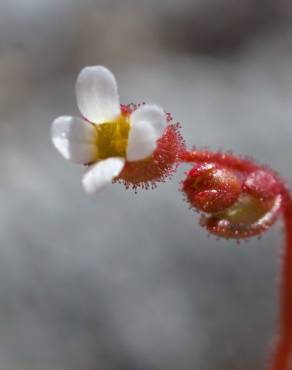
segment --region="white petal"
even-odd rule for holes
[[[156,131],[157,137],[161,137],[164,131],[167,124],[166,117],[166,116],[162,108],[158,106],[154,105],[150,105],[146,104],[147,105],[142,106],[132,113],[131,117],[131,121],[133,125],[137,124],[141,121],[146,121],[150,123]]]
[[[157,137],[156,133],[152,126],[147,122],[141,122],[131,128],[128,141],[127,152],[127,160],[131,161],[135,161],[140,160],[146,158],[152,154],[156,150]]]
[[[76,86],[77,103],[80,111],[85,118],[94,123],[98,124],[111,121],[120,114],[120,105],[116,81],[114,75],[106,68],[102,66],[91,66],[82,69],[77,79]]]
[[[130,161],[135,161],[143,159],[147,157],[152,154],[155,149],[157,144],[157,140],[163,135],[165,128],[167,124],[166,117],[164,111],[160,107],[153,105],[145,105],[135,111],[131,116],[131,126],[129,134],[127,152],[127,159]]]
[[[97,191],[102,190],[106,185],[110,184],[112,180],[120,174],[123,168],[125,163],[125,158],[114,157],[103,160],[92,166],[90,170],[84,175],[82,181],[84,189],[89,193],[93,193]]]
[[[94,125],[76,117],[66,116],[61,116],[54,121],[51,128],[51,135],[52,141],[57,150],[68,160],[76,163],[83,164],[93,162],[98,158],[97,137],[97,131]]]

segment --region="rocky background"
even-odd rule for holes
[[[85,65],[104,64],[114,72],[118,81],[122,102],[154,102],[161,105],[181,122],[188,145],[228,150],[251,155],[275,168],[292,184],[292,51],[291,2],[287,0],[102,0],[13,0],[1,3],[0,26],[0,225],[0,370],[257,370],[265,368],[276,330],[278,288],[282,239],[280,222],[260,239],[238,244],[210,237],[197,225],[198,215],[189,211],[177,189],[186,168],[181,168],[171,182],[161,185],[154,191],[141,191],[136,195],[117,184],[91,198],[83,192],[80,182],[82,169],[65,162],[52,147],[50,140],[50,124],[59,114],[77,114],[74,86],[77,73]]]

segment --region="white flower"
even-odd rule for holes
[[[155,151],[158,139],[162,137],[167,123],[164,111],[156,105],[144,105],[140,107],[131,114],[126,114],[121,111],[116,81],[112,73],[106,68],[102,66],[92,66],[83,68],[77,79],[76,86],[77,103],[83,118],[67,116],[62,116],[53,121],[51,132],[52,140],[55,147],[66,159],[79,164],[90,164],[90,168],[83,178],[82,183],[87,192],[92,193],[101,189],[121,173],[126,161],[135,161],[142,160],[148,157]]]

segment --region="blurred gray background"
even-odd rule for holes
[[[2,176],[0,183],[0,370],[257,370],[265,368],[276,330],[279,271],[282,241],[280,222],[261,238],[238,244],[208,236],[197,224],[198,216],[189,210],[177,188],[187,167],[182,167],[172,181],[161,185],[154,191],[134,193],[118,185],[111,186],[101,194],[90,197],[83,192],[80,182],[83,169],[65,162],[53,148],[50,141],[50,124],[60,114],[77,114],[74,86],[77,73],[85,65],[104,64],[116,74],[122,102],[154,102],[161,105],[181,123],[187,144],[216,150],[220,148],[254,156],[262,163],[268,163],[292,184],[292,151],[292,9],[290,0],[102,0],[0,0],[0,164]]]

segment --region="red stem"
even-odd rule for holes
[[[249,173],[258,169],[260,167],[254,163],[249,159],[240,158],[236,157],[231,154],[227,154],[222,152],[218,152],[200,151],[194,150],[192,151],[185,151],[180,154],[180,160],[183,162],[191,162],[202,163],[206,162],[210,163],[211,162],[219,164],[225,167],[229,167],[237,171],[241,172],[245,172]]]
[[[279,327],[280,332],[272,364],[271,370],[288,370],[291,364],[292,352],[292,202],[291,197],[286,194],[287,200],[288,200],[287,205],[283,213],[285,227],[286,241],[283,259],[281,288],[280,307],[280,329]]]

